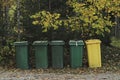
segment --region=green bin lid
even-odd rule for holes
[[[52,42],[51,40],[50,45],[64,45],[66,43],[64,41],[60,40],[55,40],[53,41]]]
[[[35,41],[34,40],[33,45],[48,45],[48,41]]]
[[[14,45],[17,46],[24,45],[28,45],[28,41],[21,41],[19,42],[14,42]]]
[[[84,44],[83,40],[76,40],[78,41],[74,40],[70,40],[69,43],[69,45],[77,45],[75,46],[80,45],[84,45]]]

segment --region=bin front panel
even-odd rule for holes
[[[47,54],[47,46],[35,46],[35,58],[36,64],[36,68],[47,68],[48,66],[48,61],[47,57],[48,59]]]
[[[71,67],[73,68],[77,68],[82,66],[82,62],[83,52],[83,46],[70,46],[70,51],[71,55],[70,53],[71,57]]]
[[[89,44],[87,45],[88,53],[88,57],[89,67],[101,67],[101,55],[100,44]]]
[[[63,68],[63,46],[58,45],[60,46],[54,46],[56,45],[52,46],[52,67],[55,68]]]
[[[19,45],[19,47],[17,44],[16,49],[16,62],[17,68],[26,69],[30,68],[29,67],[28,62],[28,47],[23,45],[24,46]]]

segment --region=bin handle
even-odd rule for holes
[[[77,40],[76,42],[76,46],[78,46]]]

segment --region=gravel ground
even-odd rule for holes
[[[85,73],[79,74],[65,73],[67,74],[63,73],[49,73],[43,72],[40,70],[36,70],[38,71],[34,70],[30,71],[32,70],[27,70],[11,69],[5,69],[7,70],[3,69],[0,69],[0,80],[120,80],[120,73],[116,72],[118,73],[114,72],[113,74],[113,72],[97,73]]]

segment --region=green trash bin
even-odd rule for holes
[[[21,41],[19,42],[14,42],[16,53],[16,64],[17,68],[26,69],[30,68],[29,67],[28,60],[28,42],[26,41]]]
[[[35,61],[37,70],[39,68],[47,68],[48,66],[48,56],[47,52],[48,46],[48,41],[35,41],[34,40],[33,45],[35,48]]]
[[[64,48],[63,47],[65,43],[64,41],[59,40],[57,41],[52,41],[50,42],[52,55],[52,67],[55,68],[63,68],[63,58]]]
[[[77,68],[82,66],[83,50],[84,42],[82,40],[74,41],[76,40],[71,40],[69,41],[70,49],[70,59],[71,67],[73,68]]]

